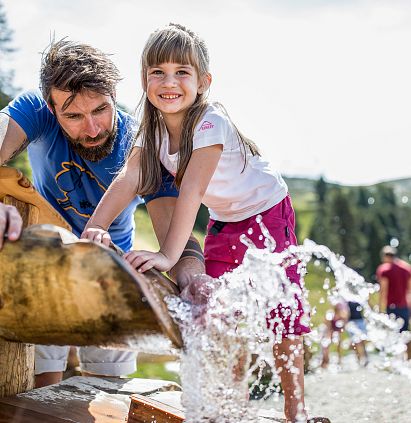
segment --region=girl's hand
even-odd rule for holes
[[[174,266],[175,262],[160,252],[156,253],[143,250],[137,251],[131,251],[127,253],[123,256],[132,266],[140,272],[144,272],[154,267],[155,268],[160,271],[168,271]]]
[[[81,235],[80,239],[88,239],[97,243],[101,243],[104,245],[109,246],[111,242],[111,237],[109,233],[107,231],[100,227],[95,226],[97,227],[89,226],[91,227],[86,228]]]

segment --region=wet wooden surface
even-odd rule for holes
[[[154,418],[157,423],[179,423],[183,421],[184,416],[181,404],[181,388],[176,383],[167,381],[143,379],[97,378],[93,377],[73,377],[58,384],[33,390],[22,394],[0,399],[0,423],[59,423],[63,422],[80,423],[115,423],[125,422],[129,417],[129,423],[151,423]],[[285,422],[281,417],[281,413],[262,409],[258,423]],[[328,423],[328,419],[318,418],[310,421]]]
[[[128,423],[151,423],[154,416],[156,423],[182,423],[184,420],[184,414],[182,410],[166,403],[160,402],[149,397],[146,397],[142,395],[135,394],[131,396],[131,401],[130,410],[128,416]]]
[[[156,271],[139,274],[111,249],[85,240],[79,241],[70,232],[52,225],[36,225],[24,230],[21,239],[15,242],[6,242],[0,254],[0,336],[6,340],[37,344],[72,345],[90,345],[128,347],[139,337],[165,333],[178,348],[182,346],[180,331],[168,313],[164,298],[168,295],[179,295],[175,284]]]
[[[90,377],[73,377],[59,384],[33,390],[29,392],[11,397],[0,399],[0,423],[35,423],[64,422],[87,423],[91,422],[104,423],[125,422],[129,412],[130,394],[148,395],[161,391],[172,391],[181,389],[178,385],[172,382],[143,379],[98,378]]]

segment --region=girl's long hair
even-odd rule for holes
[[[143,51],[141,63],[142,73],[142,80],[144,92],[139,105],[141,117],[141,123],[137,135],[142,138],[141,161],[137,193],[141,195],[145,195],[157,192],[161,186],[162,176],[160,157],[160,151],[163,133],[166,129],[160,112],[151,104],[146,95],[147,81],[147,72],[149,67],[165,63],[173,63],[188,64],[194,67],[200,80],[209,73],[209,57],[207,48],[203,40],[190,30],[179,24],[168,24],[170,25],[151,34]],[[178,168],[175,178],[175,184],[179,188],[192,153],[194,130],[204,114],[208,105],[206,93],[197,94],[196,99],[192,106],[188,109],[183,121],[179,150],[179,157]],[[245,160],[244,167],[246,163],[247,150],[254,155],[260,155],[257,146],[250,140],[244,137],[235,126],[240,143],[243,148]]]

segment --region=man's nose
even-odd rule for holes
[[[98,123],[96,119],[92,117],[86,117],[85,123],[85,127],[84,132],[85,130],[85,135],[90,136],[88,137],[94,138],[99,134],[100,130]]]

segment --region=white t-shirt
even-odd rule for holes
[[[227,222],[235,222],[240,221],[267,210],[282,201],[287,195],[287,186],[281,175],[272,168],[269,162],[260,157],[247,152],[247,162],[244,169],[244,149],[241,145],[236,131],[223,109],[217,104],[210,104],[201,120],[195,129],[193,140],[193,150],[217,144],[223,144],[223,151],[217,167],[203,198],[203,204],[208,207],[212,219]],[[169,154],[170,149],[168,132],[165,127],[162,131],[163,137],[160,152],[160,159],[165,168],[172,174],[177,174],[179,153]],[[136,145],[141,147],[141,140],[137,139]]]

